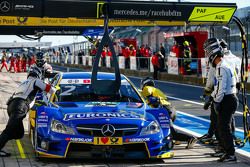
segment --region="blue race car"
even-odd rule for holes
[[[46,99],[50,99],[45,103],[39,100],[31,110],[29,117],[31,142],[38,157],[65,158],[87,158],[136,159],[159,158],[169,158],[174,156],[171,151],[172,145],[172,140],[170,135],[169,120],[168,112],[162,108],[150,108],[142,97],[137,89],[126,76],[121,75],[121,85],[119,91],[116,95],[99,95],[94,93],[91,84],[91,72],[79,72],[75,73],[58,73],[50,83],[57,88],[57,92]],[[98,79],[102,80],[114,80],[115,75],[110,73],[98,73]]]

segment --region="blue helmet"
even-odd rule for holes
[[[38,52],[36,55],[36,65],[39,67],[43,67],[43,66],[46,62],[46,60],[44,54],[42,52]]]

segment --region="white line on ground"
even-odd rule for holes
[[[201,136],[205,134],[200,134],[193,131],[189,130],[185,128],[182,128],[178,126],[174,125],[174,127],[178,130],[189,134],[196,137],[200,137]],[[236,147],[236,152],[241,155],[245,157],[250,157],[250,153],[239,148],[237,149]]]
[[[166,83],[178,85],[186,86],[190,87],[194,87],[203,89],[205,87],[200,86],[187,84],[183,83],[179,83],[168,81],[155,80],[155,82]],[[130,78],[143,79],[141,77],[129,76]],[[250,94],[248,93],[247,94],[248,97]]]
[[[192,87],[203,88],[205,87],[195,85],[191,85],[182,83],[179,83],[167,81],[156,80],[155,82],[166,83],[174,84],[179,85]],[[128,76],[131,78],[142,79],[141,77]]]
[[[183,99],[171,96],[168,96],[168,98],[181,101],[194,104],[203,106],[205,104],[197,102]],[[243,113],[239,111],[236,111],[236,115],[237,114],[243,115]]]
[[[191,117],[197,119],[202,120],[200,121],[210,122],[210,120],[199,117],[189,114],[186,113],[181,111],[177,111],[177,113],[179,113],[183,115]],[[238,128],[236,128],[236,131],[243,132],[244,132],[244,131]]]

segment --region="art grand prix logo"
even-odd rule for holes
[[[5,13],[10,11],[11,6],[9,2],[7,1],[2,1],[0,4],[0,11]]]

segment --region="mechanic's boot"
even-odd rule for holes
[[[4,155],[6,152],[1,150],[4,148],[3,147],[5,146],[9,139],[8,135],[6,134],[5,129],[0,136],[0,149],[1,153],[0,154]]]
[[[237,160],[236,156],[234,155],[224,154],[216,161],[221,162],[236,162]]]
[[[186,149],[192,149],[198,140],[197,138],[193,137],[192,138],[188,140],[188,145],[187,143]]]
[[[182,143],[180,141],[176,140],[174,141],[174,145],[180,145]]]
[[[211,135],[207,134],[204,135],[197,139],[201,140],[199,141],[202,142],[204,144],[209,144],[213,139],[213,137]]]
[[[236,147],[239,147],[243,145],[243,141],[239,138],[235,138],[234,141]]]

